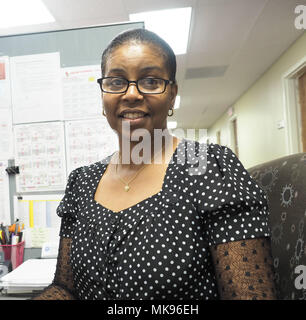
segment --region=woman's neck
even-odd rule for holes
[[[179,142],[179,140],[177,137],[173,136],[168,132],[161,137],[156,136],[149,139],[145,137],[139,141],[131,141],[130,139],[124,138],[119,139],[119,152],[116,154],[115,161],[121,168],[125,168],[131,170],[137,170],[145,164],[164,164],[168,163],[175,149]]]

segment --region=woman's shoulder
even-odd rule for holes
[[[211,176],[228,174],[237,168],[243,171],[244,170],[243,166],[232,150],[228,147],[212,143],[209,144],[197,141],[184,139],[177,150],[176,162],[183,165],[178,167],[182,173],[192,176],[197,180],[197,176]]]
[[[178,153],[185,154],[188,158],[192,159],[192,157],[200,158],[205,159],[209,158],[213,158],[217,160],[219,159],[230,158],[236,158],[236,156],[232,150],[227,146],[217,144],[213,143],[207,143],[201,142],[194,140],[183,139],[181,145],[181,150],[178,150]]]

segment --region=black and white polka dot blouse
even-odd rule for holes
[[[60,237],[71,238],[71,246],[70,261],[73,273],[74,287],[79,299],[168,299],[219,299],[212,259],[209,247],[218,244],[239,240],[269,236],[267,207],[264,193],[250,177],[237,158],[230,149],[217,145],[206,145],[183,139],[177,147],[168,166],[161,191],[131,207],[116,213],[102,206],[94,200],[95,191],[102,176],[106,169],[110,157],[94,164],[76,169],[70,174],[65,194],[57,210],[58,215],[62,218]]]

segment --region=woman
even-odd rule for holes
[[[175,78],[176,67],[175,56],[171,48],[154,33],[140,28],[122,33],[112,41],[102,55],[102,77],[99,81],[102,90],[103,112],[119,140],[119,151],[100,162],[74,170],[70,175],[65,194],[57,210],[58,215],[62,218],[60,246],[57,267],[53,283],[34,299],[274,299],[273,273],[270,253],[266,198],[262,191],[252,180],[234,154],[227,148],[216,145],[209,145],[206,150],[204,145],[184,139],[179,140],[167,131],[167,117],[172,115],[177,89]],[[138,132],[144,143],[141,151],[134,135]],[[195,168],[195,159],[205,160],[205,164]],[[158,148],[157,136],[164,138]],[[160,162],[153,161],[159,155]]]

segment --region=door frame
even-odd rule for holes
[[[233,122],[236,121],[236,124],[237,126],[238,118],[236,114],[233,114],[228,120],[228,121],[229,145],[230,147],[235,153],[238,152],[237,157],[239,154],[239,145],[238,130],[238,126],[236,127],[237,131],[237,144],[238,150],[236,150],[235,135],[233,126]]]
[[[306,70],[306,55],[300,61],[293,66],[282,76],[283,90],[284,110],[285,128],[286,144],[286,148],[287,154],[293,154],[297,153],[302,152],[301,128],[301,110],[299,100],[299,96],[298,79]]]

